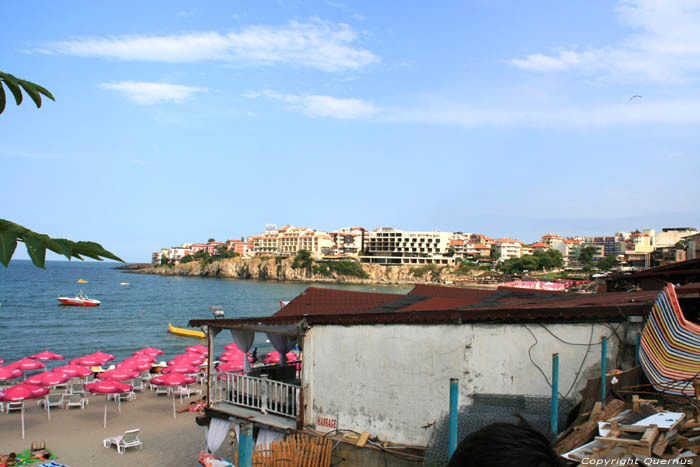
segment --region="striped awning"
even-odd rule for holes
[[[665,288],[661,291],[650,313],[641,338],[640,359],[641,365],[647,377],[657,391],[679,395],[694,395],[692,380],[700,374],[700,326],[686,320],[683,314],[673,285],[667,284]]]

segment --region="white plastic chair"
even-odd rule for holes
[[[103,440],[103,447],[108,448],[115,444],[118,453],[124,454],[126,449],[130,447],[136,447],[143,448],[143,443],[138,437],[139,429],[126,430],[123,435],[107,438]]]
[[[63,394],[59,393],[54,393],[52,394],[48,394],[45,398],[38,401],[37,403],[45,409],[51,407],[63,407]]]

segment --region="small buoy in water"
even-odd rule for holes
[[[142,312],[142,315],[145,315],[146,313],[147,312]]]
[[[121,282],[120,285],[125,286],[130,284],[127,282]]]

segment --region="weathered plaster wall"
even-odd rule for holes
[[[552,353],[559,353],[560,393],[567,393],[583,360],[582,376],[571,393],[576,393],[585,383],[585,379],[600,372],[601,336],[608,336],[608,369],[612,369],[620,346],[610,327],[600,324],[578,324],[546,324],[546,329],[539,325],[498,324],[456,325],[317,326],[307,331],[304,342],[304,371],[303,380],[306,424],[315,424],[316,414],[337,416],[339,428],[370,432],[383,440],[416,445],[426,445],[430,437],[430,427],[449,407],[449,379],[456,376],[460,381],[460,405],[469,404],[471,393],[550,395],[552,390],[528,356],[528,348],[538,341],[531,350],[532,359],[550,379]],[[623,324],[613,323],[619,335],[624,336]],[[593,344],[587,354],[589,338]]]

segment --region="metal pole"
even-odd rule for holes
[[[240,433],[239,440],[238,467],[252,467],[253,436],[253,424],[250,422],[245,422],[240,425],[239,435]]]
[[[552,356],[552,389],[551,412],[551,433],[556,436],[558,433],[558,398],[559,362],[558,353],[554,353]]]
[[[606,367],[607,355],[607,341],[605,337],[602,337],[601,344],[601,397],[602,405],[605,406],[606,395],[607,375]]]
[[[451,458],[457,446],[457,440],[458,396],[458,386],[459,380],[456,378],[450,378],[450,396],[449,427],[448,450],[448,458]]]
[[[635,366],[639,366],[640,364],[640,358],[641,338],[641,333],[636,334],[636,343],[635,350],[636,348],[635,355]]]

